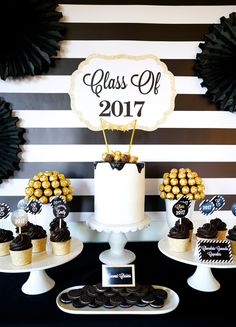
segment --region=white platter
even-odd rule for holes
[[[76,286],[68,288],[59,293],[56,299],[56,303],[59,309],[67,313],[74,314],[103,314],[107,315],[122,314],[143,314],[147,315],[155,314],[153,315],[160,314],[164,314],[175,310],[179,303],[179,298],[177,294],[172,290],[166,287],[155,285],[152,287],[164,289],[168,294],[168,296],[163,307],[158,309],[148,306],[144,307],[133,306],[129,308],[123,308],[119,307],[108,309],[103,307],[95,308],[91,308],[87,306],[81,308],[77,308],[73,307],[71,303],[69,304],[64,304],[59,300],[62,293],[67,292],[70,290],[83,287],[83,285],[79,285],[81,286]]]

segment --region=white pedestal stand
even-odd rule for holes
[[[138,230],[142,230],[143,228],[148,226],[150,222],[150,217],[144,217],[143,221],[137,224],[133,224],[125,226],[110,226],[104,225],[96,221],[93,216],[88,219],[87,223],[91,229],[96,230],[99,232],[109,232],[110,234],[108,241],[111,248],[102,252],[99,257],[100,261],[106,264],[128,264],[134,261],[136,257],[133,252],[124,248],[127,242],[126,232],[133,232]]]
[[[54,280],[48,276],[45,270],[51,268],[64,264],[70,261],[76,257],[81,253],[83,248],[83,244],[80,240],[76,239],[72,239],[71,246],[71,251],[68,255],[57,256],[52,253],[51,248],[48,248],[46,252],[33,254],[32,263],[24,266],[15,266],[12,264],[10,255],[2,257],[0,257],[0,272],[11,273],[18,273],[29,272],[30,274],[28,279],[23,285],[21,289],[25,294],[32,295],[41,294],[46,292],[53,288],[55,284]]]
[[[211,292],[216,291],[220,288],[220,284],[215,278],[212,273],[211,268],[218,268],[223,269],[232,268],[236,268],[236,255],[233,255],[233,262],[229,263],[207,263],[201,262],[196,254],[195,248],[196,244],[196,240],[192,240],[192,244],[190,250],[182,253],[175,252],[171,250],[169,246],[167,236],[159,241],[158,245],[159,249],[163,254],[172,259],[187,264],[193,265],[197,267],[193,275],[188,278],[187,281],[188,285],[197,290],[205,292]]]
[[[188,285],[195,289],[202,291],[209,292],[215,291],[219,289],[220,288],[220,284],[215,278],[213,275],[210,267],[201,266],[197,266],[197,267],[193,275],[187,279],[187,281]]]
[[[55,281],[47,275],[46,271],[44,270],[31,271],[28,279],[23,285],[21,289],[24,293],[30,295],[41,294],[46,292],[53,288],[55,285]]]

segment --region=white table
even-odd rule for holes
[[[21,289],[25,294],[34,295],[44,293],[48,291],[54,287],[55,281],[47,275],[45,269],[49,269],[66,263],[70,261],[79,255],[82,251],[83,247],[83,243],[78,239],[72,238],[71,243],[71,251],[68,255],[57,256],[53,254],[50,246],[48,243],[46,252],[38,253],[33,253],[32,263],[27,265],[21,266],[16,266],[12,264],[10,255],[2,257],[0,257],[0,272],[7,273],[21,273],[30,272],[28,280],[24,283]]]
[[[87,224],[90,228],[99,232],[106,232],[110,233],[108,241],[111,249],[103,251],[100,255],[99,258],[102,263],[109,264],[127,264],[133,262],[136,258],[135,254],[131,251],[124,248],[127,242],[126,232],[134,232],[138,230],[141,230],[149,225],[151,219],[145,215],[144,218],[141,222],[133,224],[121,225],[108,225],[102,224],[94,219],[94,214],[87,220]]]
[[[170,249],[168,242],[168,238],[166,237],[159,241],[158,245],[159,249],[163,254],[172,259],[183,263],[193,265],[197,267],[193,275],[188,278],[187,281],[188,285],[197,290],[207,292],[217,291],[220,287],[220,283],[216,280],[212,273],[211,268],[219,268],[223,269],[232,268],[236,268],[236,256],[233,254],[233,262],[229,263],[205,263],[200,261],[196,252],[195,253],[196,240],[194,239],[191,241],[192,245],[189,251],[181,253],[175,252]]]

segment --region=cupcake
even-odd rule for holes
[[[60,218],[57,218],[57,217],[53,219],[50,224],[50,232],[53,232],[56,228],[60,226]],[[66,228],[67,226],[66,222],[62,219],[61,220],[61,228]]]
[[[228,230],[228,236],[227,234],[226,239],[228,239],[230,242],[233,255],[234,254],[236,254],[236,224],[233,228]]]
[[[215,218],[215,219],[210,220],[210,223],[214,226],[216,227],[217,231],[217,239],[220,240],[224,240],[226,236],[227,226],[226,228],[226,223],[224,222],[219,218]]]
[[[69,229],[67,227],[65,228],[56,227],[54,231],[52,231],[50,237],[50,241],[52,248],[52,250],[53,254],[58,255],[65,255],[69,253],[70,253],[71,242],[71,238]]]
[[[171,228],[168,235],[168,239],[169,245],[171,250],[175,252],[183,252],[188,251],[189,247],[189,231],[187,227],[181,224],[176,224],[175,226]]]
[[[191,242],[193,231],[193,225],[192,221],[188,218],[187,217],[183,217],[182,219],[181,217],[181,220],[176,221],[176,224],[181,224],[185,226],[186,226],[186,227],[189,231],[189,238]]]
[[[37,253],[45,251],[46,249],[47,234],[43,227],[39,225],[32,225],[28,230],[27,234],[30,238],[33,246],[32,251],[33,253]]]
[[[9,248],[10,242],[12,241],[14,237],[13,236],[13,232],[9,230],[1,229],[0,227],[0,256],[10,255]]]
[[[32,245],[30,237],[26,234],[19,234],[11,241],[10,246],[10,252],[12,263],[17,266],[20,266],[30,264],[32,261]]]
[[[29,229],[33,227],[34,225],[34,224],[28,221],[25,225],[21,227],[21,233],[23,234],[27,234]],[[19,234],[19,227],[16,227],[16,233]]]
[[[212,240],[216,240],[217,238],[217,230],[215,226],[209,223],[206,223],[202,225],[204,226],[198,228],[197,230],[196,237],[197,235],[197,240],[205,240],[207,239]]]

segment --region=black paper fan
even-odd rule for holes
[[[23,136],[25,130],[20,127],[16,127],[19,120],[17,117],[12,116],[12,110],[10,107],[10,103],[6,102],[0,96],[0,182],[1,184],[3,179],[7,179],[10,176],[12,176],[15,170],[19,170],[19,165],[20,159],[18,156],[21,151],[20,145],[25,143]]]
[[[1,44],[0,59],[0,75],[3,80],[10,76],[14,78],[29,75],[31,76],[47,72],[53,61],[52,56],[55,56],[60,48],[59,42],[63,39],[62,35],[64,30],[63,24],[58,21],[62,18],[62,13],[56,10],[57,2],[53,0],[2,0],[0,6],[0,11],[1,15],[0,24],[0,40]]]
[[[229,14],[229,18],[221,17],[220,20],[220,24],[212,24],[209,30],[209,33],[205,34],[204,39],[205,43],[200,43],[199,46],[203,51],[197,55],[195,68],[197,76],[203,79],[202,86],[207,88],[206,96],[220,109],[232,112],[236,111],[236,12]]]

